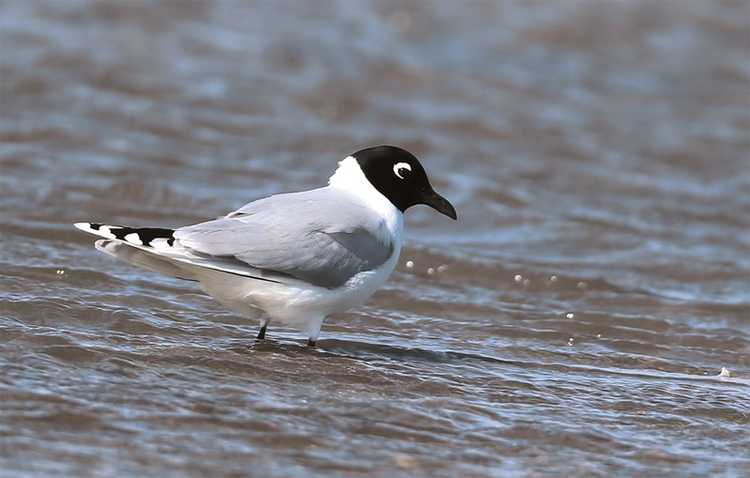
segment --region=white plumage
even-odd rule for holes
[[[277,195],[252,202],[222,218],[174,230],[163,228],[138,228],[82,222],[74,225],[81,230],[103,237],[95,242],[96,249],[147,270],[196,282],[201,289],[228,308],[250,318],[260,319],[262,326],[258,338],[264,338],[267,324],[276,322],[294,327],[307,332],[309,345],[314,345],[325,317],[357,307],[381,287],[395,267],[402,244],[403,210],[414,204],[426,203],[454,219],[456,210],[433,190],[416,158],[400,148],[387,146],[365,149],[343,160],[325,188]]]

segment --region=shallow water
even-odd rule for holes
[[[748,2],[284,2],[186,2],[4,1],[0,6],[2,29],[0,60],[2,225],[0,351],[2,476],[682,476],[746,476],[750,461],[750,14]],[[299,331],[272,326],[265,342],[253,341],[258,326],[222,308],[191,284],[127,267],[91,248],[93,240],[70,226],[80,220],[176,227],[221,215],[257,197],[323,185],[339,159],[362,147],[380,143],[401,144],[422,159],[436,188],[457,206],[459,223],[420,207],[405,214],[407,243],[390,281],[365,306],[326,321],[315,351]]]

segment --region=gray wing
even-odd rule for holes
[[[175,231],[174,236],[183,246],[195,252],[210,256],[219,261],[237,261],[272,274],[289,275],[317,286],[337,288],[359,272],[373,270],[388,260],[394,252],[393,241],[377,239],[389,235],[377,233],[386,229],[383,221],[355,197],[339,189],[323,188],[310,191],[278,195],[253,202],[220,219],[181,228]]]

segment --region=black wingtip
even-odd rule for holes
[[[138,227],[131,227],[116,225],[109,225],[100,223],[80,222],[72,224],[77,228],[85,232],[91,233],[109,239],[117,239],[139,245],[150,246],[152,241],[156,239],[166,239],[169,246],[174,246],[174,229],[164,228]]]

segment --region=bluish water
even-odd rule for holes
[[[0,196],[2,200],[0,318],[0,466],[3,476],[469,476],[745,476],[750,465],[750,10],[747,2],[215,2],[5,1],[0,6]],[[381,143],[401,144],[422,159],[436,188],[458,207],[457,224],[425,208],[407,211],[405,222],[407,242],[388,284],[362,307],[326,321],[316,351],[297,330],[270,327],[267,342],[254,341],[258,326],[226,310],[191,284],[131,268],[93,250],[91,239],[71,227],[78,220],[175,227],[216,217],[260,196],[322,186],[341,158],[363,147]]]

